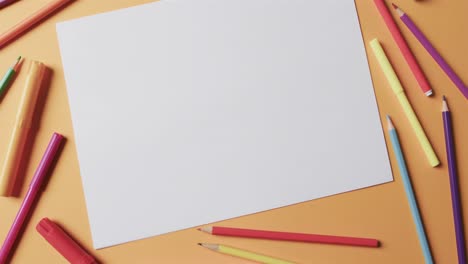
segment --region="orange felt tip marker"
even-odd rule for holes
[[[20,102],[19,109],[17,114],[15,123],[5,157],[0,176],[0,196],[10,196],[14,185],[22,157],[28,134],[32,124],[35,108],[46,70],[46,66],[42,62],[32,61],[30,66],[23,93]]]

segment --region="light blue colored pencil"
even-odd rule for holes
[[[424,229],[423,223],[420,215],[417,203],[409,176],[404,157],[401,148],[397,133],[395,128],[389,116],[387,114],[388,129],[394,153],[396,157],[399,168],[400,174],[403,181],[405,190],[416,227],[420,243],[422,249],[426,264],[433,264],[433,261],[430,248],[428,242]]]

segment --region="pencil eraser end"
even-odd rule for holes
[[[372,46],[373,45],[379,44],[379,40],[377,38],[375,38],[373,39],[369,42]]]
[[[382,52],[382,47],[379,41],[379,39],[375,38],[373,39],[372,39],[369,43],[372,49],[376,55],[382,53],[383,51]]]
[[[377,248],[381,246],[381,242],[378,240],[377,239],[375,246],[376,248],[377,246]]]

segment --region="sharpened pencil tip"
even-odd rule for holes
[[[199,245],[203,247],[211,250],[218,251],[219,247],[219,245],[217,244],[202,243],[198,243]]]
[[[395,128],[391,119],[389,115],[386,115],[387,122],[387,126],[389,130],[391,130]]]
[[[446,96],[444,94],[442,102],[442,112],[446,112],[450,111],[446,100]]]
[[[22,60],[22,56],[18,56],[16,60],[11,67],[12,68],[16,71],[18,71],[19,65],[21,64]]]
[[[399,17],[401,17],[405,15],[404,11],[399,8],[398,6],[393,3],[392,4],[393,8],[395,9],[397,14],[398,14]]]
[[[202,246],[202,243],[196,243],[200,246]]]

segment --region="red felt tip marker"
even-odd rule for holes
[[[74,241],[65,231],[52,221],[47,218],[43,218],[36,227],[36,229],[56,250],[72,264],[97,264],[98,262],[89,254]]]

